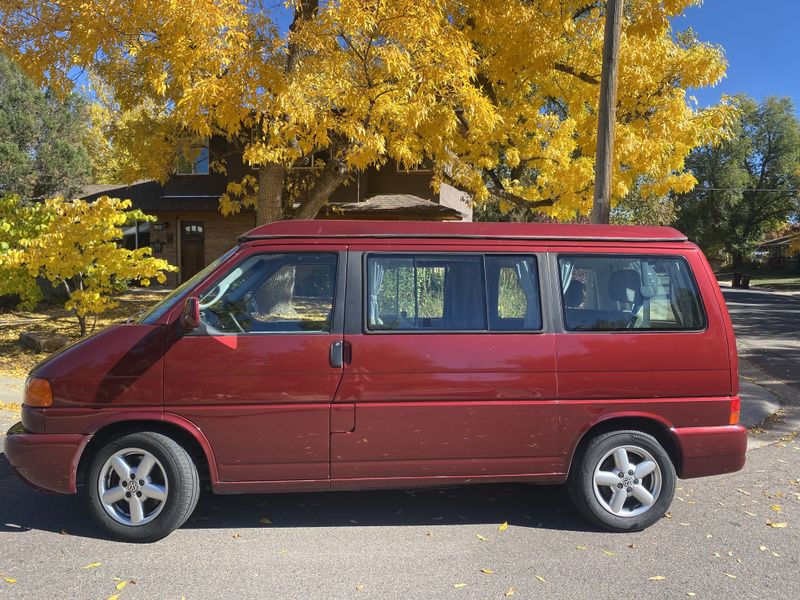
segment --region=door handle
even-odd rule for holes
[[[347,342],[339,341],[334,343],[330,346],[329,359],[330,366],[334,368],[342,368],[344,364],[349,364],[351,360],[350,344]]]

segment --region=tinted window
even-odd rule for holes
[[[486,324],[484,301],[482,260],[480,256],[422,255],[418,256],[372,256],[368,258],[367,288],[368,292],[367,307],[369,330],[485,330]]]
[[[490,330],[541,330],[541,313],[536,258],[531,256],[505,256],[487,255],[485,259],[487,287],[487,298]]]
[[[201,319],[208,327],[209,332],[234,333],[307,332],[330,332],[336,274],[336,255],[324,253],[264,254],[249,257],[219,279],[215,285],[200,298]]]
[[[705,327],[705,318],[696,284],[686,261],[682,258],[643,256],[596,255],[592,256],[560,256],[559,261],[565,324],[567,330],[603,331],[608,330],[697,330]]]

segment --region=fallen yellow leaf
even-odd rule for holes
[[[614,552],[613,552],[609,550],[604,549],[603,552],[605,555],[610,556],[615,556]]]
[[[113,594],[106,599],[109,600],[118,600],[119,596],[119,594]]]
[[[694,597],[696,596],[696,593],[692,592],[687,592],[687,596]]]
[[[586,546],[580,545],[575,547],[577,548],[576,549],[584,551],[589,549],[588,548],[587,546]]]
[[[732,579],[736,579],[736,575],[731,574],[726,572],[723,572],[723,574]]]
[[[542,576],[541,575],[537,575],[535,576],[537,580],[543,583],[546,583],[546,579]]]
[[[504,595],[506,597],[510,597],[514,596],[516,590],[512,587],[511,587],[507,589]]]
[[[11,584],[13,584],[17,582],[17,580],[13,578],[9,577],[4,577],[5,582]]]
[[[494,574],[494,572],[492,569],[488,569],[484,568],[485,569],[481,569],[480,571],[485,574]]]
[[[359,584],[355,586],[356,591],[360,592],[364,590],[365,586],[364,584]]]
[[[452,586],[456,589],[460,589],[465,587],[468,585],[465,583],[456,583]]]
[[[759,548],[760,551],[764,551],[768,550],[768,547],[764,545],[759,546]]]
[[[498,528],[498,530],[502,532],[503,531],[507,530],[509,526],[508,523],[509,522],[503,522]]]
[[[658,575],[656,576],[652,576],[648,578],[649,580],[654,581],[662,581],[666,579],[666,577],[664,576]]]
[[[120,581],[116,586],[116,590],[119,591],[123,589],[127,584],[127,581]]]
[[[481,541],[487,541],[487,540],[484,536],[480,534],[476,534],[476,538],[480,540]]]
[[[86,570],[98,567],[102,565],[102,563],[98,562],[94,563],[91,563],[86,565],[81,568]]]
[[[775,504],[770,507],[772,511],[780,512],[782,511],[782,507],[779,505]]]
[[[773,528],[786,528],[788,527],[788,523],[784,522],[769,522],[766,524]]]
[[[781,555],[774,551],[771,551],[771,553],[773,557],[780,558],[781,556]]]

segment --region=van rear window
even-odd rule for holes
[[[686,260],[680,257],[603,255],[563,255],[558,258],[565,329],[569,331],[668,330],[702,330],[706,323],[700,295]]]

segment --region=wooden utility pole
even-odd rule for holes
[[[609,222],[614,140],[614,128],[616,117],[618,60],[623,8],[623,0],[607,0],[600,95],[596,155],[594,199],[591,217],[592,223],[604,224]]]

